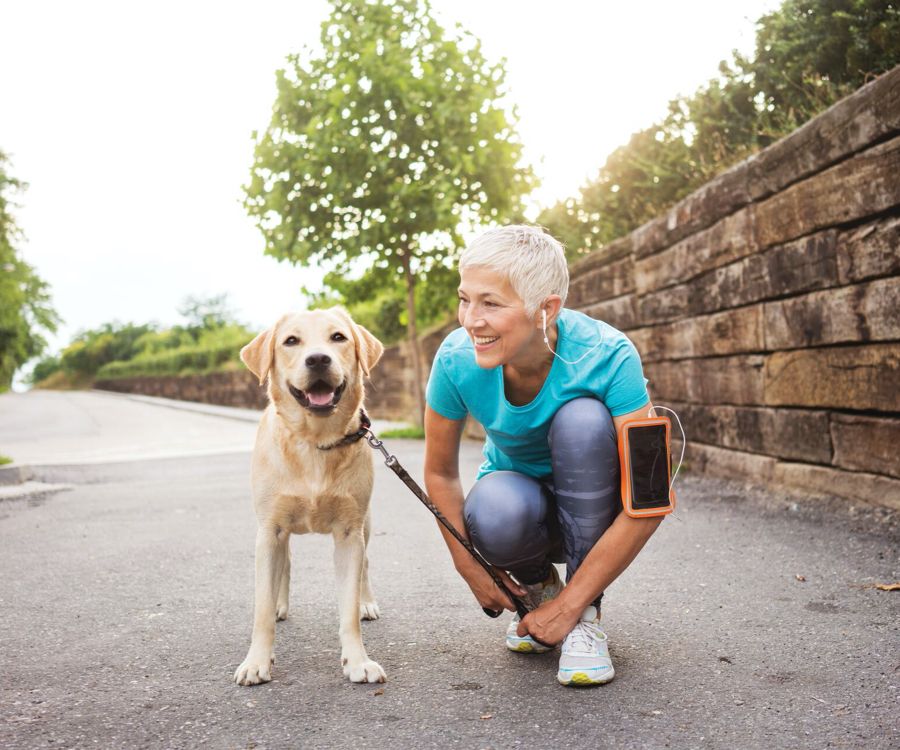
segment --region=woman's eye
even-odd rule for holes
[[[299,340],[294,336],[289,336],[284,342],[285,347],[286,346],[293,346],[298,344]]]
[[[332,340],[337,341],[347,340],[345,336],[340,333],[336,333],[331,336]]]
[[[467,303],[467,299],[466,301],[465,299],[460,297],[459,300],[462,303]]]

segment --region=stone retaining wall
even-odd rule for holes
[[[900,509],[900,71],[897,67],[762,152],[736,166],[679,203],[671,211],[572,265],[568,305],[623,330],[639,348],[653,401],[676,408],[686,428],[690,468],[709,473],[838,494]]]

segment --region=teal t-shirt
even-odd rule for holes
[[[558,330],[557,353],[570,362],[577,360],[602,339],[602,343],[576,364],[568,364],[555,356],[550,371],[538,395],[525,406],[512,406],[505,397],[502,367],[484,369],[477,364],[473,344],[467,331],[461,327],[448,334],[435,355],[426,390],[426,401],[432,409],[446,418],[458,420],[469,414],[484,426],[487,436],[483,451],[485,460],[479,469],[476,480],[496,470],[512,470],[534,477],[545,477],[551,474],[550,453],[547,439],[551,420],[561,405],[575,398],[590,396],[603,400],[613,417],[633,412],[649,402],[640,356],[628,337],[613,327],[579,312],[563,308],[557,319]]]

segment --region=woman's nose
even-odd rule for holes
[[[463,327],[469,330],[473,330],[478,328],[478,324],[482,321],[482,317],[481,310],[474,305],[470,304],[466,310],[464,317]]]

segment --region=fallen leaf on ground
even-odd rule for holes
[[[374,692],[375,697],[376,696],[384,694],[384,690],[383,689],[379,689]]]
[[[894,583],[892,584],[876,584],[875,588],[879,590],[888,591],[900,590],[900,583]]]
[[[491,719],[492,717],[492,715],[488,714],[484,715],[481,715],[480,718],[483,719]]]
[[[799,574],[795,574],[795,578],[799,581],[806,581],[806,578],[803,576]]]

